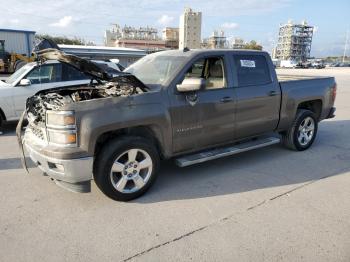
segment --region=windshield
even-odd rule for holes
[[[34,67],[30,64],[27,64],[25,65],[16,71],[8,78],[7,77],[6,83],[13,85],[14,82],[18,80],[19,77],[31,68]]]
[[[174,73],[174,71],[178,69],[185,59],[185,57],[177,56],[179,57],[173,56],[149,55],[139,60],[124,70],[124,71],[132,74],[142,81],[145,84],[153,85],[157,84],[160,85],[164,85]]]

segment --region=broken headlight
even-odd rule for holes
[[[76,122],[74,111],[55,111],[47,111],[46,116],[47,135],[49,143],[54,145],[61,146],[67,146],[69,147],[77,145],[77,141]]]
[[[53,111],[51,110],[46,112],[46,126],[49,128],[75,128],[75,116],[74,111]]]

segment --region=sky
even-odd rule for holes
[[[136,1],[130,0],[126,1],[114,0],[45,0],[0,0],[1,5],[0,28],[21,29],[33,30],[39,33],[46,33],[58,36],[79,37],[89,41],[93,41],[98,45],[102,44],[105,29],[112,28],[112,24],[129,25],[138,27],[147,25],[158,28],[160,32],[166,26],[179,27],[179,18],[185,7],[190,7],[196,11],[202,11],[202,38],[210,36],[214,30],[223,30],[228,38],[240,37],[247,41],[254,39],[262,44],[265,50],[270,52],[277,41],[279,25],[290,21],[299,22],[305,20],[311,25],[315,26],[311,55],[318,57],[343,55],[346,36],[346,31],[350,29],[350,0],[335,0],[331,1],[317,0],[214,0],[207,1],[199,0],[184,1],[176,0],[167,1],[163,0],[140,0]],[[350,43],[346,54],[350,55]]]

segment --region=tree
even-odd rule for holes
[[[257,44],[258,43],[254,40],[249,41],[251,42],[245,44],[244,49],[260,50],[262,50],[263,47],[261,45]]]
[[[65,36],[53,36],[46,34],[37,34],[36,37],[37,39],[41,40],[45,38],[53,41],[57,44],[77,45],[95,45],[93,42],[84,40],[84,39],[76,37],[70,38],[69,38]]]

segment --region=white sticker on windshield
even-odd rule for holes
[[[255,61],[251,60],[240,60],[241,66],[242,67],[246,67],[253,68],[257,67],[255,65]]]

